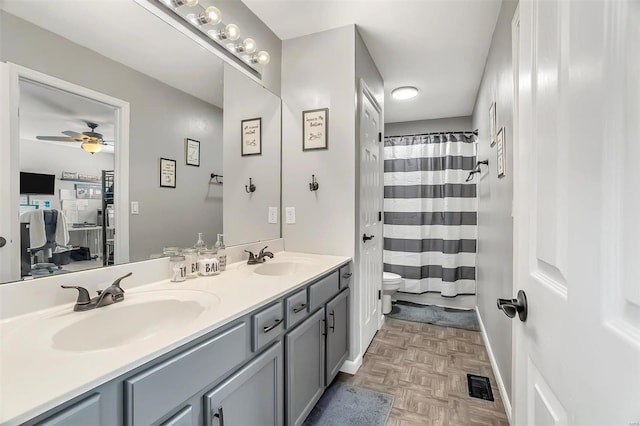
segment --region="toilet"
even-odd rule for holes
[[[382,308],[383,314],[389,314],[392,309],[392,296],[400,287],[403,282],[403,279],[400,275],[388,272],[383,272],[382,294]]]

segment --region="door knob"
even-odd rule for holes
[[[365,243],[369,240],[373,239],[375,236],[373,235],[369,236],[365,233],[362,238],[363,242]]]
[[[497,305],[498,309],[502,310],[509,318],[514,318],[518,314],[520,321],[526,321],[527,317],[528,309],[526,294],[523,290],[519,290],[516,299],[507,299],[497,298]]]
[[[4,247],[5,246],[7,241],[6,240],[4,237],[0,237],[0,248]]]

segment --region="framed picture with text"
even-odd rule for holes
[[[506,176],[506,141],[505,135],[506,131],[504,127],[498,131],[496,138],[497,150],[497,170],[499,179]]]
[[[303,151],[318,150],[324,150],[328,149],[328,119],[329,109],[327,108],[303,111],[302,115],[303,125]]]
[[[261,155],[261,118],[245,119],[241,121],[241,156]]]
[[[199,167],[200,165],[200,142],[186,137],[185,142],[185,159],[186,165],[194,166]]]
[[[174,160],[164,158],[160,158],[160,187],[176,188],[176,161]]]
[[[490,140],[490,146],[493,147],[496,143],[496,128],[497,124],[496,111],[496,103],[492,102],[489,112],[490,128],[489,126]]]

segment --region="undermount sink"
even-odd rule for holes
[[[262,264],[254,269],[254,273],[269,276],[286,276],[298,274],[308,268],[311,262],[307,261],[298,260],[294,261],[285,261],[269,262]]]
[[[105,350],[144,340],[159,334],[175,331],[198,318],[220,302],[219,297],[206,292],[187,290],[158,290],[128,294],[122,302],[85,312],[72,312],[57,316],[50,321],[60,321],[53,328],[50,340],[51,347],[56,350],[70,352],[80,352]]]

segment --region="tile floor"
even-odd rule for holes
[[[337,379],[365,388],[394,395],[395,399],[387,424],[388,426],[429,425],[485,425],[508,426],[507,418],[486,350],[479,332],[386,318],[383,328],[378,332],[365,355],[362,368],[353,376],[341,372]],[[469,397],[466,373],[490,377],[495,402]]]

